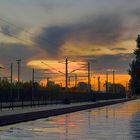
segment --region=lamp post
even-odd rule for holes
[[[17,59],[16,62],[17,60],[18,70],[18,101],[20,97],[19,92],[19,88],[20,76],[20,71],[21,59]]]
[[[93,83],[94,81],[93,85],[93,89],[96,90],[96,87],[95,82],[96,78],[97,77],[93,76],[93,81],[94,79]]]
[[[66,67],[65,72],[65,85],[66,91],[67,93],[68,87],[68,58],[66,58],[65,63]]]
[[[112,93],[114,94],[116,92],[115,79],[115,71],[118,71],[114,69],[109,69],[106,71],[111,71],[112,73]]]
[[[98,83],[98,93],[100,93],[100,76],[97,77]]]
[[[91,90],[91,65],[92,63],[96,63],[96,60],[92,61],[94,62],[88,62],[87,66],[88,64],[88,92],[92,91]]]
[[[77,74],[75,74],[75,88],[77,88],[77,78],[78,80]]]
[[[90,63],[88,61],[88,91],[89,93],[91,89],[91,85],[90,72]]]
[[[10,84],[11,96],[11,101],[12,111],[13,109],[13,86],[12,88],[13,84],[12,86],[13,80],[13,64],[11,62],[11,71],[10,80]]]
[[[17,59],[19,60],[15,60],[17,61],[18,69],[18,84],[20,81],[20,71],[21,59]]]
[[[113,70],[112,72],[113,76],[113,93],[115,93],[115,89],[116,91],[115,86],[115,71]]]
[[[106,73],[106,93],[108,93],[108,70]]]
[[[32,90],[31,103],[31,107],[34,103],[34,86],[35,74],[35,69],[33,67],[32,72]]]

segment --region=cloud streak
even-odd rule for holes
[[[5,35],[18,36],[18,35],[22,30],[19,28],[18,28],[15,26],[9,24],[3,23],[0,27],[0,32],[4,34]]]
[[[125,48],[120,48],[122,47],[118,48],[113,48],[110,50],[117,51],[127,51],[127,49]]]

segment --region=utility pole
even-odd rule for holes
[[[108,93],[108,72],[106,72],[106,93]]]
[[[13,86],[12,88],[13,84],[12,86],[13,80],[13,64],[11,62],[11,69],[10,82],[11,83],[10,87],[11,95],[11,103],[10,105],[12,108],[13,111],[13,88],[12,90]]]
[[[31,107],[33,105],[34,95],[34,81],[35,77],[34,79],[35,75],[35,71],[33,67],[32,72],[32,92],[31,103]]]
[[[20,81],[20,71],[21,59],[17,59],[19,60],[15,60],[17,61],[18,69],[18,84]]]
[[[17,59],[19,60],[15,60],[17,61],[18,69],[18,101],[20,96],[19,95],[19,88],[20,76],[20,71],[21,59]]]
[[[90,63],[88,61],[88,91],[89,93],[91,89],[91,85],[90,82],[91,84],[90,75]]]
[[[97,77],[98,83],[98,93],[100,93],[100,77],[101,76]]]
[[[11,62],[11,72],[10,79],[12,85],[13,82],[13,64]]]
[[[34,84],[35,71],[33,67],[32,72],[32,83]]]
[[[96,90],[95,79],[97,77],[93,76],[93,83],[94,81],[93,86],[93,90],[95,91]]]
[[[112,71],[113,77],[113,93],[115,93],[115,71],[114,70]]]
[[[75,74],[75,89],[77,86],[77,74]]]
[[[46,84],[47,88],[49,85],[50,77],[47,77],[46,81],[47,79],[47,86]]]
[[[65,77],[65,85],[66,83],[65,87],[67,92],[68,86],[68,58],[66,58],[65,62],[66,66]]]

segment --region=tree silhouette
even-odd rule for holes
[[[131,78],[129,82],[129,87],[131,90],[133,94],[140,94],[140,36],[139,34],[136,40],[137,46],[137,47],[134,51],[135,58],[130,65],[129,76],[130,74]]]

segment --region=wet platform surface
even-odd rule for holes
[[[55,140],[140,140],[140,100],[134,100],[136,101],[132,101],[115,105],[108,106],[100,108],[77,112],[64,115],[59,115],[61,116],[47,118],[29,122],[16,124],[3,127],[0,127],[0,140]]]

